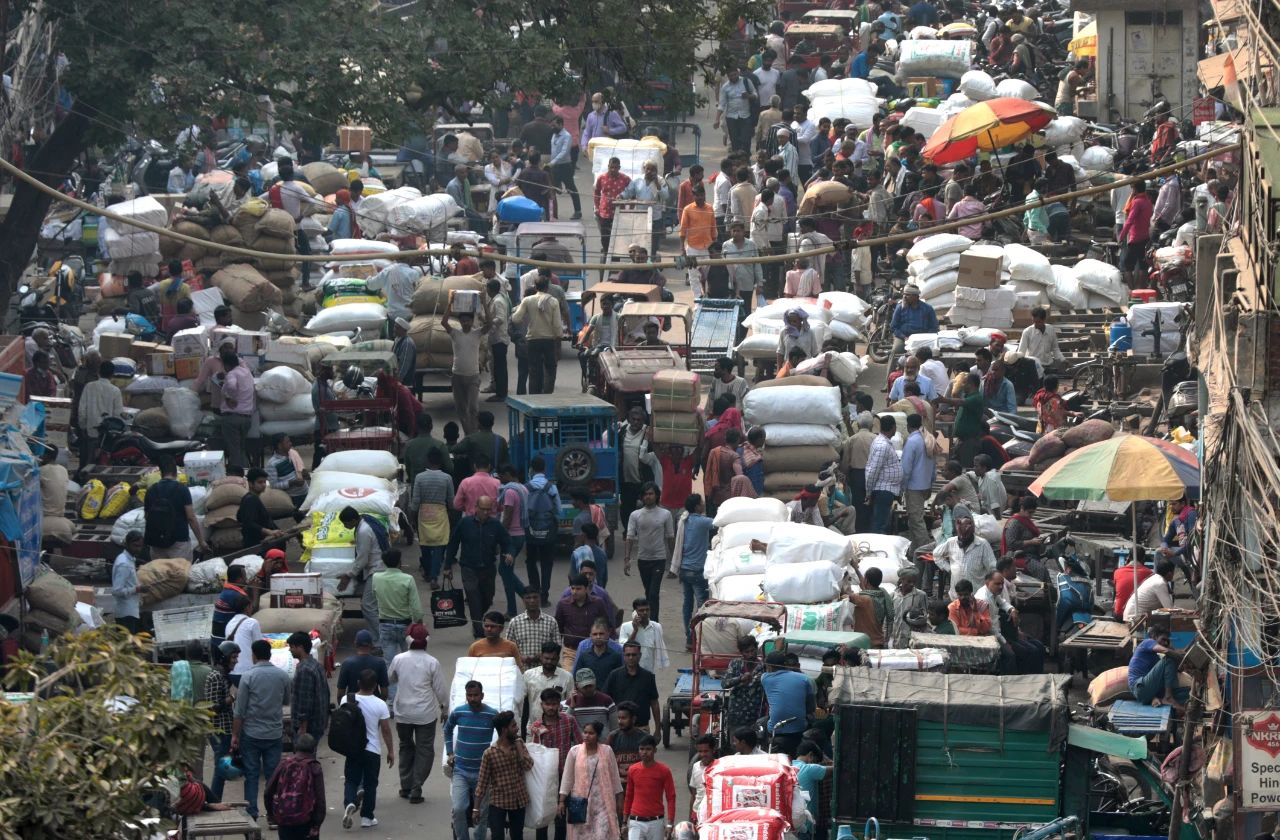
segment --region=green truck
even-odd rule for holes
[[[1012,840],[1015,832],[1073,815],[1093,834],[1163,835],[1167,820],[1167,798],[1145,762],[1147,742],[1071,723],[1067,698],[1068,675],[989,676],[837,667],[830,695],[835,714],[832,838],[840,826],[849,824],[858,835],[869,818],[877,818],[883,837],[927,837],[931,840]],[[1165,816],[1147,812],[1149,823],[1132,821],[1132,815],[1091,814],[1091,794],[1096,806],[1098,770],[1109,766],[1109,756],[1120,758],[1126,771],[1141,777],[1144,796],[1166,800]],[[1195,840],[1197,833],[1187,825],[1181,840]]]

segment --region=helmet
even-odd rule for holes
[[[200,783],[195,781],[189,772],[186,781],[181,785],[178,798],[174,805],[174,813],[183,816],[190,816],[200,813],[204,808],[206,801],[206,794],[204,786]]]
[[[363,384],[365,378],[362,370],[358,367],[349,367],[344,373],[342,377],[343,384],[349,389],[354,391],[360,388]]]

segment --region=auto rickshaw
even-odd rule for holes
[[[819,65],[820,54],[835,53],[847,39],[844,27],[839,25],[797,23],[790,26],[784,31],[784,39],[791,55],[803,58],[805,68],[814,69]]]
[[[859,9],[813,9],[804,14],[801,23],[807,25],[839,25],[847,35],[853,32],[858,28],[862,13]]]
[[[653,374],[661,370],[688,369],[688,339],[692,307],[682,304],[628,300],[618,312],[618,335],[616,344],[593,351],[595,374],[589,386],[590,392],[614,405],[622,417],[633,406],[645,407],[645,396],[652,391]],[[656,320],[661,324],[677,318],[682,321],[680,343],[643,344],[643,325]],[[601,284],[592,288],[598,295]]]

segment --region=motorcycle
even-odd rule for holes
[[[164,443],[156,442],[133,430],[123,419],[108,416],[99,426],[99,447],[94,456],[94,463],[105,466],[147,466],[155,464],[159,456],[166,455],[181,465],[186,453],[204,450],[204,445],[201,441],[180,440]]]
[[[1173,243],[1177,230],[1172,228],[1159,235],[1151,244],[1147,256],[1148,263],[1151,267],[1148,275],[1150,288],[1156,288],[1162,301],[1189,302],[1193,299],[1193,282],[1191,276],[1194,263],[1194,253],[1187,249],[1174,247]]]

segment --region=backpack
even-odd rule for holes
[[[144,502],[144,543],[149,546],[166,548],[176,543],[174,523],[178,514],[168,498],[156,491],[167,480],[162,480],[147,493]]]
[[[311,822],[316,800],[314,787],[312,767],[319,764],[315,757],[303,758],[295,755],[281,764],[278,773],[274,795],[272,812],[276,823],[285,826],[307,825]]]
[[[331,717],[328,735],[328,743],[331,750],[346,757],[358,756],[367,746],[367,731],[363,711],[355,698],[355,694],[349,691],[345,702],[336,708]]]
[[[527,541],[537,544],[548,544],[554,542],[558,535],[558,506],[551,492],[555,486],[549,481],[540,488],[528,487],[527,509],[528,513]]]

